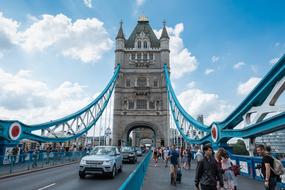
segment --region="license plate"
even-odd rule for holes
[[[91,167],[97,168],[99,166],[96,164],[92,164]]]

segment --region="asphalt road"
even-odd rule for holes
[[[27,174],[13,177],[0,180],[0,190],[86,190],[90,190],[94,189],[99,190],[116,190],[120,187],[137,165],[138,164],[124,164],[123,168],[123,172],[116,175],[114,179],[109,178],[105,176],[88,176],[84,179],[80,179],[78,173],[79,167],[79,163],[73,164],[55,168],[39,171],[32,173]],[[137,159],[141,161],[141,158]]]

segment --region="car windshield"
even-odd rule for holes
[[[124,147],[120,150],[123,152],[133,152],[134,150],[134,148],[132,147]]]
[[[115,155],[116,151],[117,150],[113,147],[95,147],[90,153],[90,155]]]

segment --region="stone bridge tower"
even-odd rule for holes
[[[148,17],[140,16],[135,28],[128,39],[125,38],[121,24],[116,39],[115,61],[115,65],[121,64],[121,69],[117,83],[115,88],[112,142],[113,145],[124,145],[129,144],[128,141],[131,131],[137,132],[144,128],[148,130],[142,130],[140,132],[147,131],[145,134],[140,134],[146,138],[147,134],[155,146],[165,146],[169,145],[169,112],[167,92],[164,76],[163,65],[167,64],[169,68],[169,37],[164,23],[163,31],[159,40],[155,35],[149,23]],[[132,142],[138,142],[137,139]],[[135,137],[136,135],[131,135]]]

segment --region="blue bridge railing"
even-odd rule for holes
[[[121,186],[119,189],[120,190],[137,190],[141,189],[148,166],[152,153],[152,152],[150,149],[149,151],[145,157],[137,167],[129,176],[126,180]]]
[[[257,157],[245,156],[231,154],[231,160],[236,164],[240,166],[240,173],[243,177],[244,176],[260,181],[264,180],[263,179],[261,173],[261,171],[258,166],[261,165],[262,162],[262,158],[261,157]],[[282,175],[281,178],[281,182],[278,183],[278,187],[281,188],[285,188],[285,175]],[[283,163],[283,166],[285,166],[285,160],[281,162]]]
[[[1,163],[0,164],[0,177],[3,176],[15,173],[23,172],[29,170],[33,170],[41,168],[49,167],[57,165],[60,165],[73,162],[78,161],[80,160],[82,156],[86,155],[86,151],[66,152],[48,152],[42,151],[35,153],[37,152],[30,152],[26,153],[17,155],[0,156]]]

